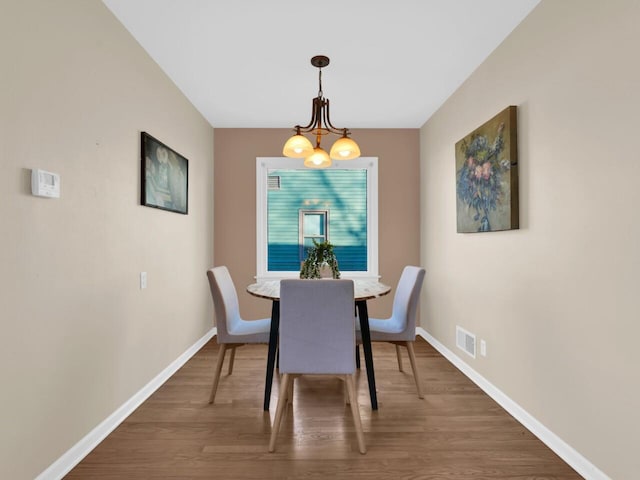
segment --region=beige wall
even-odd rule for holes
[[[256,274],[256,157],[282,157],[282,146],[291,133],[290,129],[216,129],[214,154],[216,159],[214,195],[215,199],[215,220],[216,242],[214,252],[217,265],[228,265],[238,290],[242,315],[246,318],[266,317],[270,315],[270,306],[268,302],[248,296],[243,287],[253,282]],[[360,144],[362,156],[377,156],[379,160],[379,270],[381,281],[395,286],[403,267],[408,264],[419,264],[419,179],[416,173],[419,168],[419,129],[364,129],[354,131],[352,136]],[[390,315],[392,295],[371,303],[371,316]]]
[[[421,325],[517,403],[613,479],[637,479],[640,468],[638,449],[640,378],[637,339],[640,335],[639,245],[640,159],[637,148],[640,74],[637,27],[640,16],[640,1],[620,1],[544,0],[421,129],[421,256],[428,273],[422,303]],[[521,230],[486,234],[456,234],[454,143],[507,106],[518,105]],[[455,324],[474,332],[488,343],[488,357],[472,360],[455,347]]]
[[[1,87],[0,92],[0,156],[3,173],[0,177],[0,313],[2,329],[0,336],[0,479],[29,479],[38,475],[212,328],[212,307],[204,271],[213,263],[213,130],[99,0],[31,1],[3,1],[0,28]],[[140,133],[144,129],[189,159],[189,215],[185,216],[140,206]],[[56,200],[31,197],[29,180],[32,167],[58,172],[62,178],[62,197]],[[139,290],[140,271],[148,271],[148,290]]]

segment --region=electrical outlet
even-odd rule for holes
[[[486,342],[485,340],[481,340],[480,345],[480,354],[481,356],[486,357],[487,355],[487,347]]]
[[[140,289],[146,289],[147,287],[147,272],[141,272],[140,275]]]

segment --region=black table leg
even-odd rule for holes
[[[372,408],[372,410],[378,410],[373,360],[370,334],[368,314],[366,300],[360,300],[356,302],[358,309],[361,331],[364,354]]]
[[[264,411],[269,411],[269,407],[273,377],[276,355],[278,341],[279,323],[279,300],[274,300],[272,304],[272,308],[270,332],[266,376],[264,402]]]

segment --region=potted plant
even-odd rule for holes
[[[313,238],[313,247],[307,248],[307,256],[302,264],[300,274],[300,278],[305,279],[318,279],[328,275],[323,275],[323,270],[330,270],[330,276],[335,279],[340,279],[340,274],[337,259],[333,250],[334,246],[330,242],[326,241],[318,243]]]

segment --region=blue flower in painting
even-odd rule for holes
[[[503,133],[504,129],[504,123],[500,123],[496,136],[492,144],[485,135],[476,135],[472,137],[470,142],[463,141],[461,148],[466,159],[458,174],[457,187],[457,194],[460,200],[476,212],[472,219],[478,223],[478,232],[491,231],[491,226],[489,220],[489,212],[496,209],[503,196],[501,178],[504,171],[509,170],[510,166],[509,160],[498,160],[499,155],[504,147]]]

